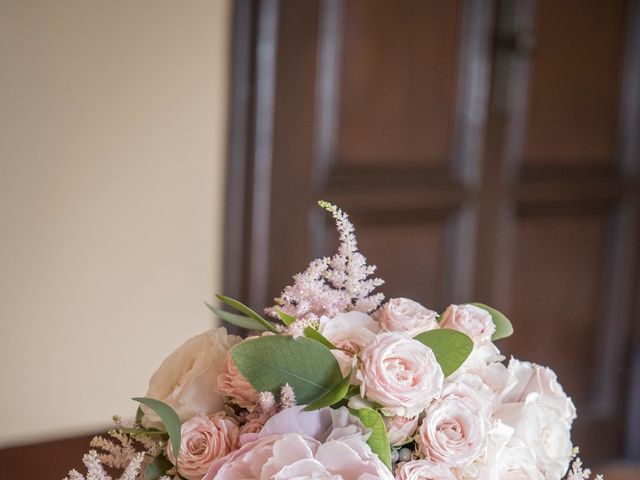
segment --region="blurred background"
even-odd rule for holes
[[[234,0],[129,2],[0,0],[0,136],[0,296],[0,472],[15,478],[61,478],[86,449],[86,435],[107,427],[111,414],[132,412],[131,396],[145,392],[148,377],[168,352],[214,322],[201,304],[219,290],[261,309],[315,256],[329,254],[337,242],[333,227],[314,203],[321,198],[335,202],[352,214],[362,251],[388,283],[382,289],[388,297],[407,296],[440,311],[450,303],[478,300],[500,309],[511,318],[516,334],[500,344],[504,353],[551,366],[579,408],[573,436],[586,462],[613,478],[640,479],[640,140],[640,1],[636,0]],[[31,477],[28,472],[35,454],[43,462]]]

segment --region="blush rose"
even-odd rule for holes
[[[219,413],[210,417],[200,416],[193,417],[182,424],[181,429],[181,442],[179,456],[176,460],[170,441],[167,450],[167,456],[172,463],[177,466],[178,472],[189,480],[200,480],[207,472],[211,464],[216,460],[223,457],[232,451],[238,446],[239,430],[237,424],[223,413]]]
[[[437,313],[412,300],[404,298],[394,298],[385,303],[377,313],[378,320],[382,329],[388,331],[405,332],[412,337],[417,335],[423,332],[438,328]]]
[[[477,344],[490,341],[496,327],[489,313],[484,309],[468,304],[462,305],[450,305],[443,314],[440,323],[440,328],[448,328],[460,331],[467,335]]]
[[[355,377],[359,384],[361,396],[382,406],[382,410],[385,415],[397,415],[412,417],[418,414],[430,403],[433,398],[439,395],[443,384],[444,375],[431,349],[417,340],[410,339],[405,334],[394,332],[385,332],[378,335],[359,355],[360,365]]]

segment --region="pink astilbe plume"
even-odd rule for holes
[[[367,278],[375,272],[376,267],[367,265],[365,257],[358,251],[353,224],[348,220],[348,215],[334,205],[320,200],[319,205],[331,213],[336,222],[340,243],[338,251],[334,256],[317,259],[311,262],[305,271],[294,276],[294,283],[283,290],[280,297],[275,299],[276,305],[265,310],[270,315],[277,318],[277,308],[298,320],[285,329],[286,333],[296,336],[302,335],[305,327],[310,325],[316,326],[321,316],[333,317],[340,313],[353,310],[368,313],[375,311],[385,298],[382,293],[372,294],[373,290],[384,283],[380,278]]]

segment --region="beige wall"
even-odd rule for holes
[[[1,0],[0,13],[0,446],[84,432],[108,425],[113,413],[132,414],[136,407],[129,397],[145,393],[148,377],[164,357],[187,338],[214,323],[202,304],[219,288],[228,45],[230,0]]]

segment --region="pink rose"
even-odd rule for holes
[[[206,474],[209,468],[214,461],[225,456],[236,448],[238,443],[239,431],[237,424],[223,413],[219,413],[209,417],[201,416],[192,417],[181,425],[181,439],[180,452],[177,461],[178,472],[189,480],[199,480]],[[167,455],[170,461],[175,465],[176,461],[170,441],[167,450]]]
[[[512,358],[509,363],[508,368],[508,372],[513,381],[509,389],[507,389],[502,399],[503,403],[524,402],[529,394],[535,393],[539,394],[538,403],[552,407],[557,409],[565,420],[571,424],[576,417],[576,409],[571,399],[567,396],[562,387],[557,380],[557,376],[550,368],[541,366],[530,362],[525,362]]]
[[[399,466],[396,472],[396,480],[457,480],[457,478],[449,468],[441,464],[432,463],[426,460],[414,460],[399,465]]]
[[[391,446],[400,446],[411,441],[411,438],[417,430],[419,420],[419,416],[407,417],[397,415],[390,417],[384,417],[384,420]]]
[[[254,442],[248,444],[212,465],[205,478],[207,480],[259,480],[263,479],[284,480],[302,479],[363,480],[394,480],[393,475],[370,449],[364,440],[358,436],[345,437],[341,439],[333,439],[323,443],[314,438],[293,433],[262,436]]]
[[[382,306],[377,315],[377,317],[383,330],[389,331],[406,332],[409,336],[413,337],[423,332],[438,328],[437,313],[428,309],[416,302],[412,300],[404,298],[396,298],[390,300]]]
[[[483,455],[487,445],[487,435],[490,425],[490,418],[493,393],[477,376],[468,375],[452,383],[448,383],[443,390],[443,395],[427,409],[425,417],[418,430],[417,441],[421,455],[430,461],[443,464],[451,467],[464,468]]]
[[[259,397],[258,393],[242,375],[237,368],[232,358],[231,351],[226,356],[222,371],[217,377],[217,388],[219,392],[230,399],[234,404],[252,411],[257,404]]]
[[[439,395],[443,384],[444,375],[431,349],[420,342],[407,337],[402,333],[388,332],[379,334],[360,354],[360,363],[356,378],[360,385],[360,395],[382,406],[382,410],[385,415],[399,415],[411,417],[418,414],[430,403],[433,398]]]
[[[484,309],[468,304],[463,305],[450,305],[443,314],[440,323],[440,328],[448,328],[460,331],[469,336],[476,343],[482,343],[491,340],[491,337],[495,331],[495,325],[489,313]]]

